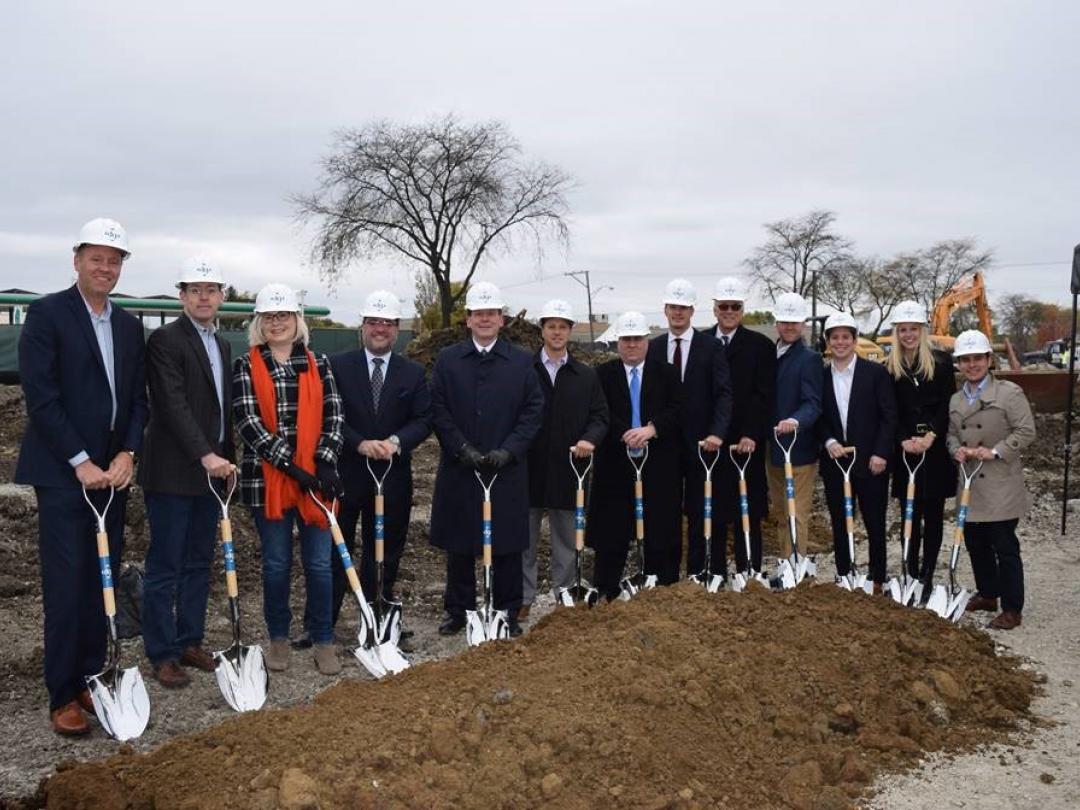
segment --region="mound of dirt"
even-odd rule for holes
[[[1012,659],[997,657],[990,637],[882,599],[845,593],[832,586],[804,586],[792,592],[708,595],[688,584],[644,593],[633,601],[587,610],[557,610],[519,641],[489,644],[448,660],[424,664],[382,682],[346,681],[318,695],[311,706],[254,713],[141,754],[125,750],[104,763],[65,768],[43,786],[48,807],[221,808],[320,807],[440,808],[609,807],[849,808],[878,773],[906,768],[927,751],[967,749],[1003,738],[1028,713],[1035,679]]]

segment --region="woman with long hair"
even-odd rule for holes
[[[919,302],[908,300],[896,305],[893,316],[893,348],[886,361],[886,367],[893,379],[898,410],[892,495],[901,500],[901,513],[908,483],[908,471],[901,459],[903,453],[913,468],[921,455],[925,457],[915,476],[916,483],[911,540],[906,563],[908,575],[921,581],[923,600],[929,598],[936,563],[942,542],[945,500],[955,494],[957,475],[956,468],[947,450],[945,441],[949,422],[949,401],[957,389],[952,365],[947,355],[932,348],[929,340],[925,307]]]
[[[306,628],[314,644],[314,657],[318,670],[325,675],[337,674],[342,669],[332,642],[332,586],[331,561],[332,541],[326,516],[308,494],[313,491],[328,502],[340,496],[343,489],[335,467],[343,439],[342,406],[328,359],[307,349],[309,334],[294,291],[282,284],[269,284],[258,293],[249,332],[250,351],[236,360],[234,367],[234,411],[236,425],[244,445],[240,478],[241,499],[251,508],[262,546],[263,570],[263,609],[271,644],[265,660],[268,668],[280,672],[288,667],[291,614],[289,600],[294,524],[298,531],[306,588]]]

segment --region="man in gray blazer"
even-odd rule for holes
[[[184,265],[177,284],[185,312],[175,321],[152,332],[147,345],[147,367],[151,412],[138,481],[144,490],[151,537],[146,562],[142,621],[145,650],[156,679],[167,688],[185,687],[190,681],[183,664],[209,672],[215,669],[214,659],[202,646],[219,507],[209,488],[207,477],[226,478],[233,470],[231,386],[231,355],[229,345],[216,333],[215,320],[223,298],[223,280],[219,271],[204,259],[191,259]]]

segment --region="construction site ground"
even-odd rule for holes
[[[463,635],[446,639],[436,633],[445,574],[443,556],[427,544],[428,511],[437,450],[431,441],[417,453],[414,518],[400,584],[415,666],[405,674],[376,683],[346,653],[356,624],[348,606],[337,629],[345,671],[336,679],[318,675],[308,651],[294,651],[288,672],[272,676],[267,710],[238,717],[225,706],[213,675],[195,672],[190,688],[166,692],[152,679],[138,638],[125,643],[125,660],[141,668],[154,710],[147,733],[130,745],[111,741],[97,725],[86,739],[68,740],[52,734],[42,676],[41,609],[33,496],[4,484],[0,493],[0,715],[5,716],[0,805],[24,807],[194,808],[209,807],[674,807],[1073,808],[1080,788],[1080,510],[1070,515],[1069,538],[1060,536],[1062,416],[1039,415],[1039,442],[1025,455],[1034,508],[1020,526],[1028,599],[1022,628],[1007,634],[984,630],[988,614],[969,614],[957,628],[929,614],[821,584],[790,592],[706,595],[688,583],[592,611],[555,610],[549,593],[538,601],[521,640],[468,650]],[[238,508],[235,517],[240,587],[248,638],[264,645],[257,543],[248,517]],[[0,482],[10,482],[24,417],[19,389],[0,387]],[[229,634],[220,559],[213,579],[207,645],[225,647]],[[133,494],[128,514],[126,561],[141,562],[148,541],[140,496]],[[832,582],[830,546],[820,508],[811,528],[822,583]],[[302,612],[302,580],[296,563],[293,614]],[[972,586],[966,553],[961,555],[960,580]],[[899,556],[897,540],[888,548],[892,572]],[[891,537],[900,536],[893,503]]]

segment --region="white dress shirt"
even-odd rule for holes
[[[693,330],[689,328],[679,336],[668,330],[667,359],[669,364],[673,364],[676,344],[676,339],[681,340],[681,357],[680,380],[684,379],[685,371],[687,366],[693,334]]]
[[[555,359],[550,357],[546,351],[546,348],[541,348],[541,361],[548,374],[553,386],[559,369],[568,362],[568,354],[564,353],[561,358]]]
[[[478,353],[485,354],[489,352],[494,348],[497,338],[494,340],[487,346],[483,346],[474,339],[473,340],[474,345]]]
[[[726,334],[719,325],[715,330],[716,338],[722,342],[726,347],[734,337],[739,327],[737,327]]]
[[[833,389],[840,417],[843,433],[842,438],[846,440],[849,407],[855,367],[857,362],[857,358],[854,354],[845,369],[837,368],[836,362],[832,361],[831,376]],[[826,442],[826,446],[830,446],[837,439],[831,439]]]
[[[387,378],[390,362],[391,352],[389,351],[383,354],[379,355],[373,353],[365,347],[364,349],[370,380],[374,373],[375,365],[372,360],[379,358],[383,360],[382,370],[384,387]]]

